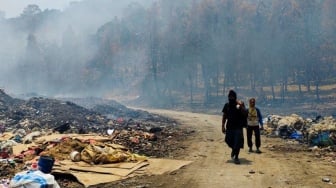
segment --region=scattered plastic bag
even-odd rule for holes
[[[303,139],[303,135],[302,132],[298,131],[296,131],[292,133],[289,137],[291,139],[302,140]]]
[[[311,140],[311,145],[320,146],[329,146],[334,145],[333,141],[331,140],[329,134],[330,136],[330,132],[328,131],[324,131],[326,132],[322,132],[318,134],[314,137]]]

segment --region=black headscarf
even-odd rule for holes
[[[237,96],[236,92],[234,90],[230,90],[228,96],[229,104],[234,105],[236,104]]]

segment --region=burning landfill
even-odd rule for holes
[[[180,148],[178,143],[195,132],[191,130],[181,129],[175,121],[164,117],[139,110],[132,110],[114,101],[93,98],[85,99],[72,99],[68,101],[35,97],[26,100],[13,98],[1,90],[0,95],[0,187],[6,187],[12,177],[18,172],[35,168],[38,157],[47,155],[55,157],[55,164],[53,168],[53,173],[61,187],[71,187],[74,183],[79,187],[87,187],[147,174],[156,174],[163,173],[168,170],[173,170],[189,163],[191,161],[165,160]],[[297,141],[298,143],[323,149],[334,150],[333,146],[336,142],[336,121],[331,117],[318,117],[314,119],[304,119],[296,114],[288,116],[269,115],[265,119],[265,126],[264,135],[284,138]],[[171,163],[168,169],[164,169],[163,163]],[[67,178],[69,174],[75,177],[75,181]]]
[[[86,163],[89,167],[120,162],[130,162],[139,165],[139,162],[148,161],[148,158],[157,158],[169,156],[171,152],[178,150],[176,143],[187,137],[193,131],[180,130],[175,121],[140,110],[131,110],[113,101],[99,101],[99,99],[92,99],[97,105],[89,109],[79,106],[72,102],[36,97],[26,100],[16,99],[11,97],[1,90],[0,95],[0,108],[1,112],[0,121],[0,152],[0,177],[4,185],[19,171],[29,170],[36,161],[38,156],[47,155],[53,156],[56,160],[54,168],[60,174],[65,174],[71,169],[65,169],[65,167],[69,167],[71,162],[81,162]],[[79,181],[86,186],[108,181],[114,181],[113,177],[106,180],[102,177],[103,180],[96,182],[91,182]],[[72,167],[71,171],[90,171],[84,163],[82,166]],[[68,187],[65,180],[58,180],[61,187]],[[134,171],[129,170],[125,175],[113,174],[122,177],[124,177]],[[100,169],[94,171],[104,175],[107,172],[100,172]],[[111,115],[116,118],[107,118],[108,114]],[[80,180],[80,175],[73,174]],[[159,161],[151,161],[154,163]]]

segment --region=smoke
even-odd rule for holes
[[[87,88],[83,90],[79,86],[86,82],[85,77],[86,66],[97,52],[97,47],[94,42],[97,31],[103,25],[116,19],[121,19],[125,13],[126,7],[135,0],[85,0],[71,2],[64,10],[48,9],[41,10],[38,4],[29,15],[25,14],[24,9],[20,16],[13,18],[6,19],[2,13],[0,17],[0,60],[1,64],[0,75],[0,85],[6,92],[15,94],[28,93],[37,93],[43,95],[67,95],[99,95],[99,90],[107,86],[112,87],[113,83],[104,83],[104,81],[97,83],[97,88]],[[137,0],[136,2],[145,7],[149,6],[153,1],[151,0]]]

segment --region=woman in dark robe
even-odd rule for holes
[[[225,135],[225,141],[227,144],[232,150],[231,154],[231,158],[233,159],[235,164],[240,164],[239,155],[240,149],[244,147],[243,127],[245,127],[246,126],[247,116],[246,110],[243,102],[239,101],[237,101],[237,95],[235,91],[231,90],[230,89],[228,96],[228,100],[229,100],[224,106],[222,112],[223,112],[222,125],[222,132],[227,135]]]

